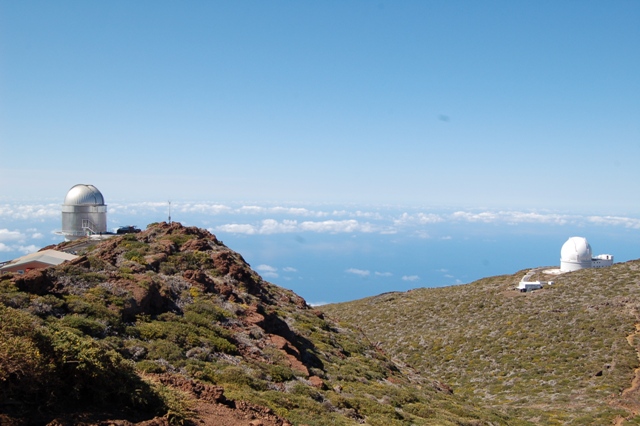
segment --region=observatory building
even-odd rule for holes
[[[585,238],[581,237],[570,237],[564,244],[561,249],[560,272],[568,272],[588,268],[597,268],[609,266],[613,265],[613,256],[608,254],[604,254],[593,257],[591,246]]]
[[[89,235],[105,233],[107,228],[107,206],[104,202],[104,198],[101,192],[93,185],[79,184],[72,187],[68,192],[65,198],[62,207],[62,229],[61,233],[67,241],[78,239]]]

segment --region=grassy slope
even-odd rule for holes
[[[365,422],[370,425],[511,425],[524,424],[451,394],[442,385],[426,379],[376,349],[353,328],[327,319],[290,291],[265,282],[238,256],[205,231],[160,223],[139,234],[119,237],[88,248],[82,257],[71,263],[23,277],[0,276],[0,424],[4,413],[19,421],[42,411],[42,416],[32,421],[45,423],[60,412],[112,410],[133,413],[143,418],[170,412],[176,421],[189,416],[188,401],[156,381],[142,380],[155,374],[174,375],[224,387],[227,398],[248,401],[265,406],[294,424],[319,425],[351,425]],[[320,385],[310,382],[313,377],[322,381]]]
[[[393,293],[341,304],[323,306],[323,310],[333,317],[359,325],[372,340],[380,341],[388,352],[408,362],[427,376],[439,378],[452,385],[456,394],[540,424],[611,424],[617,416],[631,415],[616,404],[622,391],[630,386],[638,360],[639,338],[634,337],[636,323],[640,322],[640,261],[633,261],[608,268],[578,271],[553,278],[556,284],[539,291],[525,294],[512,290],[526,271],[511,275],[483,279],[470,284],[444,288],[419,289],[404,293]],[[540,274],[532,280],[550,278]],[[631,421],[635,424],[640,420],[636,417]]]

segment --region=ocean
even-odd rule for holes
[[[188,226],[207,228],[230,248],[240,253],[246,261],[268,281],[292,290],[314,305],[347,301],[394,291],[404,291],[421,287],[438,287],[468,283],[484,277],[513,273],[533,267],[559,265],[560,249],[569,236],[587,237],[594,254],[612,254],[617,263],[640,257],[640,220],[636,217],[569,214],[553,212],[531,212],[478,209],[451,209],[283,204],[172,202],[172,219]],[[63,240],[53,232],[60,228],[60,204],[0,203],[0,262]],[[109,231],[121,225],[136,225],[143,229],[150,223],[168,219],[168,204],[163,202],[143,203],[111,203],[108,208]]]

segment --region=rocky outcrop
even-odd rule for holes
[[[86,248],[77,259],[59,266],[1,280],[0,302],[25,311],[50,339],[49,347],[35,348],[42,339],[34,337],[23,345],[36,359],[47,349],[44,371],[56,364],[70,389],[79,389],[68,407],[55,407],[65,393],[34,380],[45,387],[23,401],[22,413],[36,412],[45,406],[43,416],[25,421],[37,424],[67,424],[162,425],[175,424],[291,426],[285,415],[297,424],[364,423],[368,415],[378,419],[402,419],[408,425],[419,416],[437,416],[442,414],[425,408],[430,398],[447,392],[447,387],[427,394],[428,386],[413,387],[405,392],[401,387],[421,381],[402,374],[391,360],[355,330],[324,317],[323,313],[310,307],[301,296],[263,280],[242,257],[205,230],[176,223],[156,223],[139,233],[117,236]],[[117,368],[128,368],[128,384],[146,388],[144,401],[136,392],[119,392],[121,382],[113,383]],[[97,404],[105,399],[95,397],[96,390],[104,389],[127,403],[111,410],[83,403]],[[16,417],[2,417],[4,408],[15,411],[15,407],[4,403],[3,395],[11,395],[2,385],[0,374],[0,423],[8,423]],[[398,406],[410,400],[410,411],[402,413]],[[165,400],[152,392],[157,387],[163,389]],[[25,294],[15,295],[15,287]],[[101,376],[105,385],[96,383]]]

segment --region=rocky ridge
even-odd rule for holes
[[[173,223],[156,223],[140,233],[119,236],[86,248],[75,261],[18,276],[0,276],[0,411],[4,423],[25,424],[179,424],[256,425],[391,424],[519,424],[501,413],[487,411],[456,397],[448,386],[436,380],[425,380],[416,371],[389,356],[349,325],[331,320],[290,291],[264,281],[241,257],[205,230]],[[64,243],[52,248],[64,250],[70,243]]]

